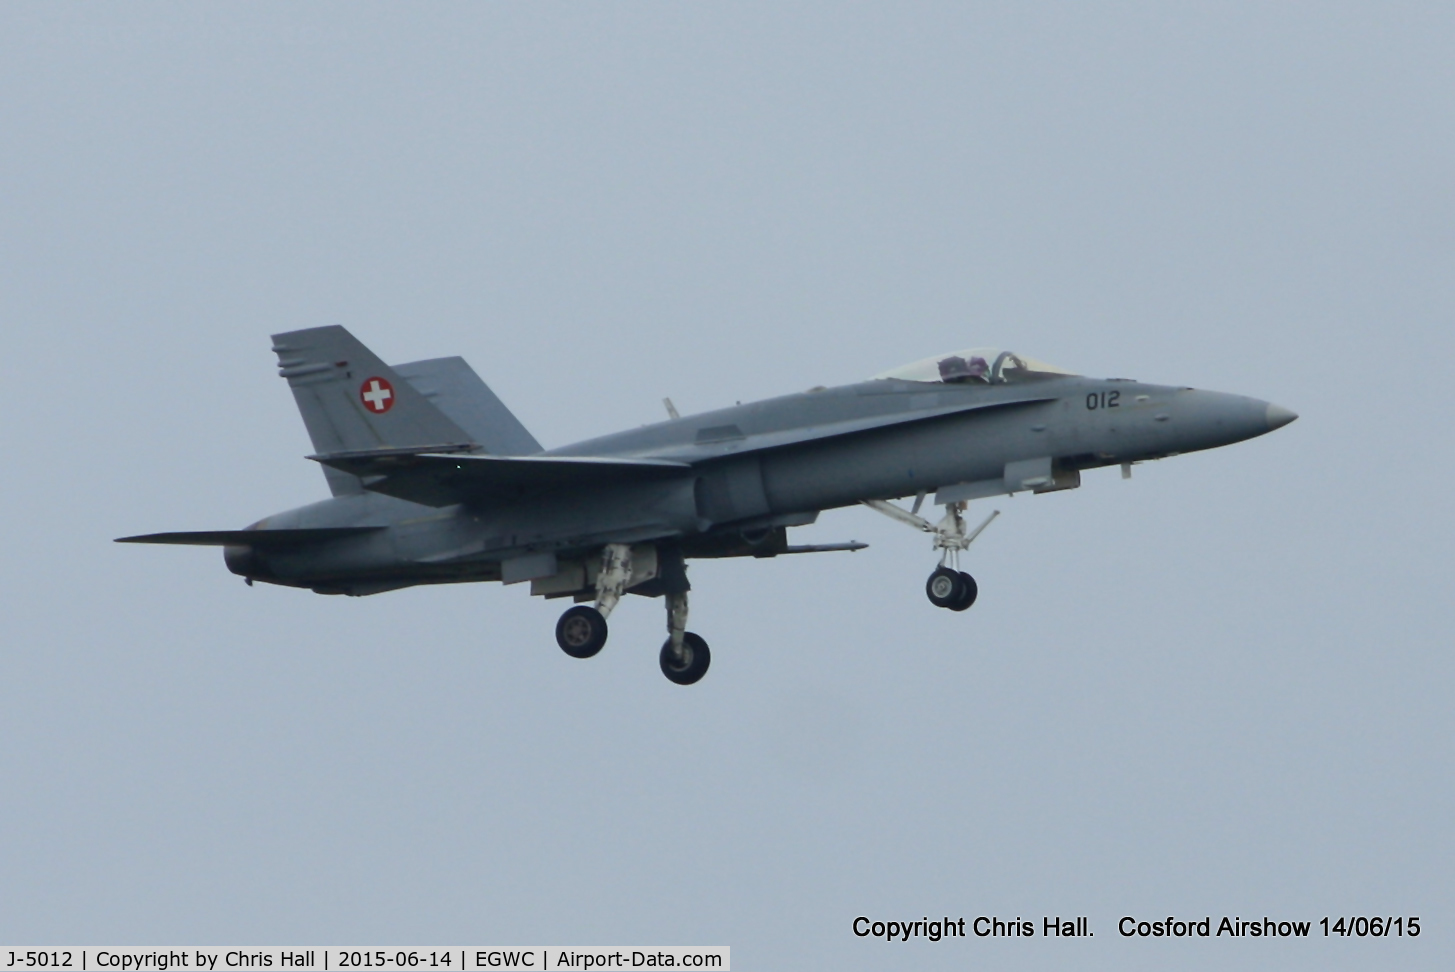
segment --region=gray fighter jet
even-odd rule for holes
[[[686,560],[856,550],[865,544],[791,545],[786,530],[812,523],[822,510],[863,504],[931,535],[940,562],[925,584],[935,606],[962,612],[976,600],[977,585],[957,559],[996,514],[969,530],[963,513],[969,500],[1025,491],[1041,493],[1078,487],[1083,469],[1133,463],[1226,445],[1277,429],[1297,418],[1293,411],[1256,399],[1189,388],[1079,376],[1012,351],[978,348],[925,359],[859,383],[809,391],[681,418],[668,400],[669,421],[545,451],[460,357],[387,366],[341,326],[275,334],[273,348],[300,410],[333,498],[267,517],[242,530],[155,534],[122,538],[122,542],[223,546],[226,566],[246,579],[357,597],[422,584],[476,581],[529,582],[532,595],[574,599],[556,626],[557,644],[573,658],[592,657],[607,642],[607,619],[625,593],[665,598],[668,636],[658,656],[665,677],[680,685],[698,682],[709,666],[709,646],[688,627]],[[946,511],[936,523],[918,514],[929,497]],[[888,501],[913,496],[911,510]]]

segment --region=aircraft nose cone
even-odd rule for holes
[[[1288,424],[1298,418],[1297,413],[1278,405],[1269,403],[1266,410],[1266,420],[1269,431],[1275,430]]]

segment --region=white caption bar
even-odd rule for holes
[[[730,946],[560,946],[306,947],[34,947],[0,946],[0,972],[58,972],[328,972],[468,972],[521,970],[544,972],[626,969],[693,969],[730,972]]]

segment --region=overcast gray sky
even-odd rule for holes
[[[0,12],[0,376],[7,408],[0,597],[0,938],[55,943],[729,943],[739,968],[1448,968],[1452,955],[1451,366],[1455,304],[1455,8],[1448,3],[1209,4],[3,5]],[[713,644],[712,673],[687,691],[660,677],[661,602],[632,598],[613,616],[611,645],[590,663],[566,658],[551,638],[560,604],[481,584],[337,599],[241,582],[212,550],[115,546],[111,537],[156,530],[233,528],[327,494],[267,335],[340,322],[391,362],[462,353],[547,447],[660,419],[665,394],[685,412],[860,378],[936,351],[998,343],[1074,370],[1257,395],[1302,414],[1288,429],[1234,447],[1086,477],[1082,490],[975,504],[1005,511],[969,556],[981,601],[964,616],[932,609],[922,593],[933,559],[925,538],[864,510],[829,513],[799,541],[867,540],[861,554],[694,564],[693,627]],[[1167,914],[1291,918],[1419,914],[1426,931],[1417,941],[1123,942],[1116,919]],[[1089,915],[1094,941],[875,943],[851,935],[857,917]]]

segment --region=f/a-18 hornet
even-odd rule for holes
[[[244,530],[155,534],[123,538],[123,542],[222,545],[227,568],[246,579],[357,597],[416,585],[473,581],[529,582],[532,595],[574,599],[555,627],[558,644],[570,657],[591,658],[608,640],[607,619],[625,593],[665,598],[668,636],[658,657],[663,674],[678,685],[698,682],[710,665],[708,644],[688,629],[687,559],[776,555],[859,549],[865,544],[790,545],[787,528],[813,523],[822,510],[863,504],[930,535],[940,560],[925,587],[934,606],[962,612],[976,600],[978,586],[957,559],[996,514],[970,530],[963,515],[968,501],[1003,494],[1076,489],[1083,469],[1132,463],[1217,447],[1263,434],[1295,420],[1292,410],[1251,398],[1195,389],[1080,376],[1010,351],[982,347],[920,360],[856,384],[807,391],[682,418],[666,400],[670,420],[546,451],[460,357],[387,366],[341,326],[328,326],[274,335],[274,346],[333,496],[256,522]],[[919,515],[925,500],[946,510],[936,523]],[[911,510],[888,501],[913,496]]]

